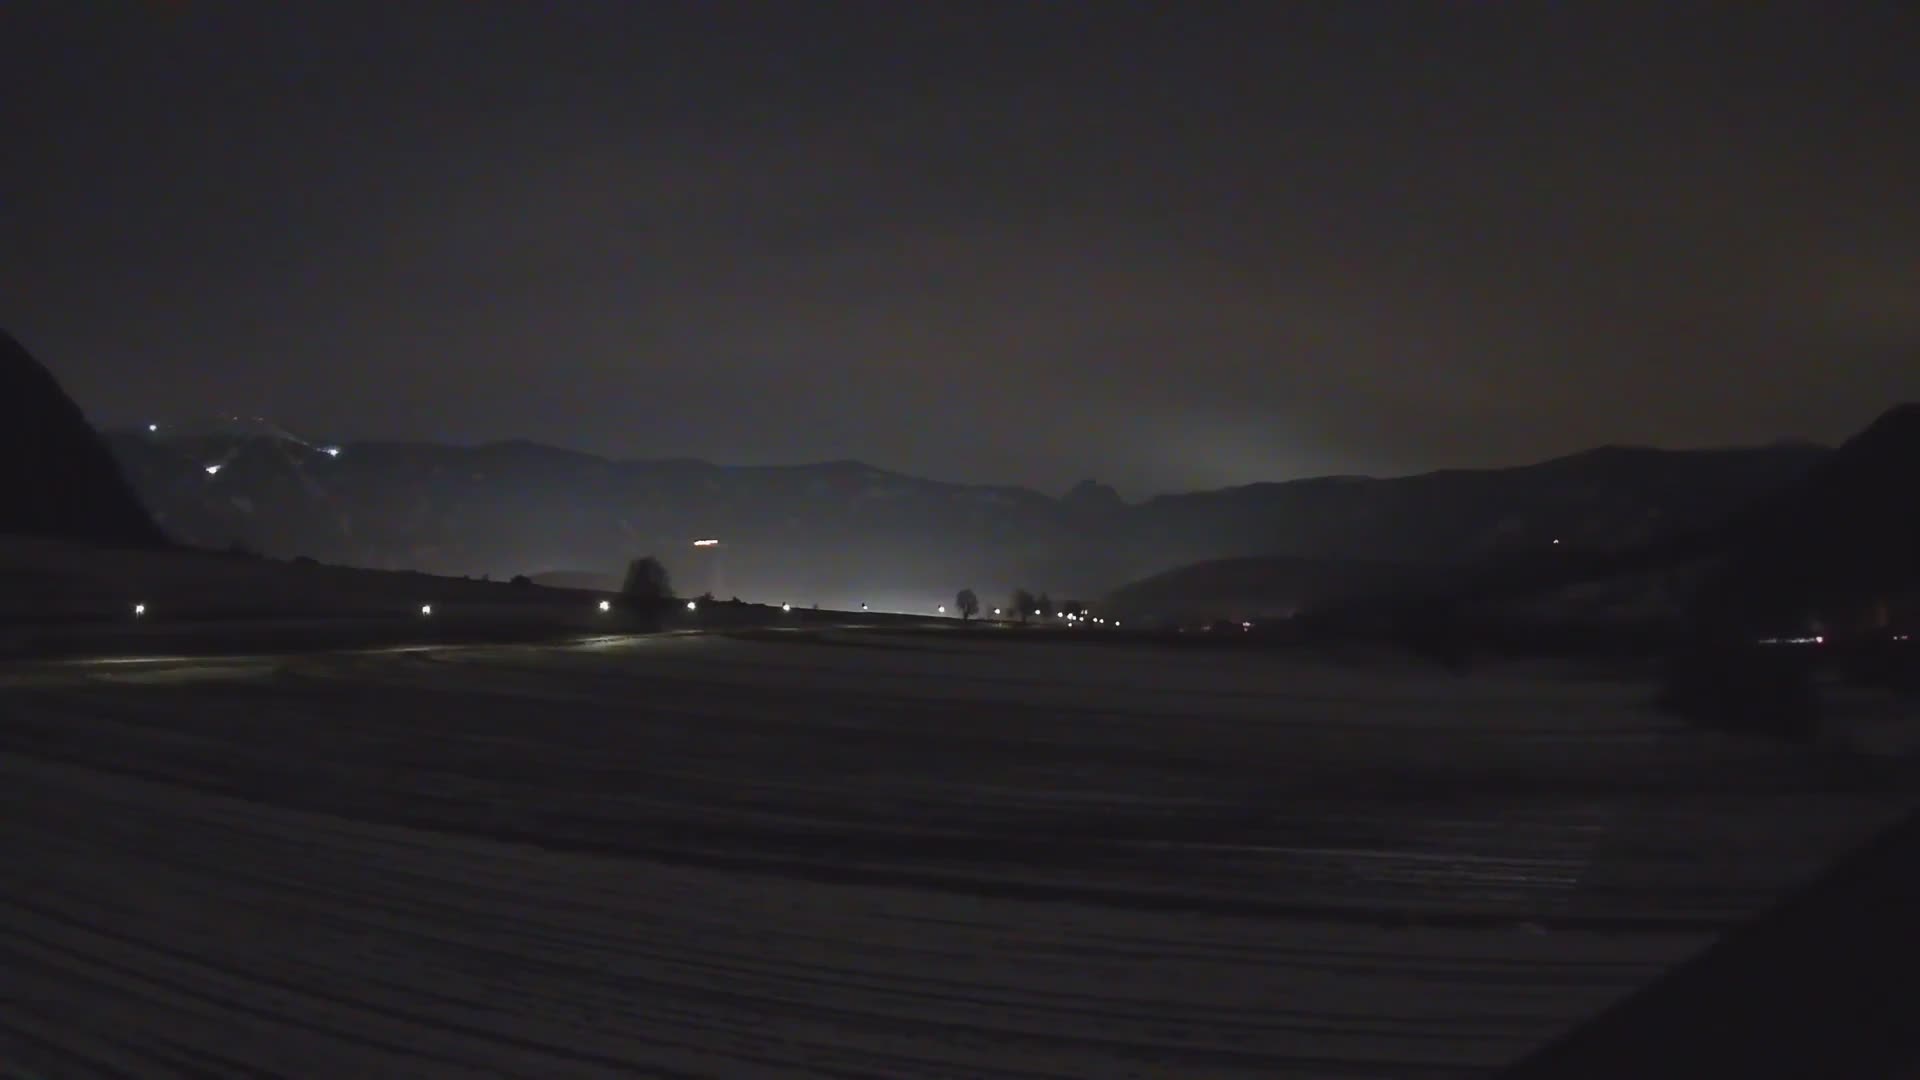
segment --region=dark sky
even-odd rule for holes
[[[548,441],[604,453],[774,463],[849,457],[941,478],[1061,487],[1093,475],[1131,494],[1314,474],[1520,463],[1611,441],[1681,446],[1842,437],[1920,387],[1920,24],[1912,4],[1176,3],[712,2],[0,1],[0,320],[50,364],[99,423],[257,412],[313,436]]]

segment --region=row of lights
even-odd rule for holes
[[[1077,617],[1067,613],[1064,617],[1069,621],[1091,622],[1106,625],[1106,620],[1099,618]],[[132,613],[135,618],[145,617],[148,609],[146,603],[136,603],[132,605]],[[597,602],[597,610],[602,614],[612,612],[611,600],[603,599]],[[423,617],[430,617],[433,613],[433,604],[424,602],[419,609],[419,614]],[[698,603],[694,600],[688,600],[685,606],[688,611],[697,611]],[[792,613],[791,602],[781,604],[782,613]],[[994,608],[994,615],[1001,615],[1002,609]],[[938,607],[940,613],[945,614],[945,605]],[[1118,628],[1120,622],[1116,620],[1110,624]],[[866,610],[868,605],[862,604],[862,610]],[[1042,612],[1036,611],[1034,615],[1039,616]]]
[[[142,618],[149,612],[146,603],[134,603],[131,608],[132,615],[136,618]],[[423,617],[431,617],[435,611],[431,603],[422,603],[419,608],[419,614]],[[611,611],[612,607],[610,600],[603,599],[597,602],[597,610],[602,613],[607,613]],[[688,601],[687,606],[688,610],[695,610],[697,605],[694,601]],[[783,610],[790,611],[791,605],[783,605]]]
[[[1092,617],[1083,613],[1079,614],[1056,612],[1054,618],[1062,619],[1074,624],[1086,623],[1090,622],[1097,625],[1110,625],[1116,627],[1121,626],[1118,620],[1109,621],[1102,617]],[[997,607],[991,610],[994,617],[1001,617],[1005,614],[1004,609]],[[1043,611],[1037,609],[1032,612],[1034,617],[1045,618]],[[943,614],[945,610],[943,605],[938,610]]]
[[[1824,634],[1801,637],[1773,637],[1760,639],[1760,643],[1768,645],[1789,644],[1825,644]],[[1062,618],[1074,625],[1090,622],[1096,625],[1110,625],[1117,628],[1122,624],[1117,620],[1108,621],[1102,617],[1077,616],[1071,613],[1056,613],[1056,618]],[[134,618],[143,618],[149,610],[144,602],[132,604],[131,611]],[[609,613],[612,609],[611,600],[603,599],[597,602],[597,608],[600,613]],[[432,603],[423,603],[418,611],[422,617],[430,617],[433,613]],[[1904,633],[1894,635],[1892,639],[1897,642],[1906,642],[1910,640],[1910,635]],[[685,603],[687,611],[698,611],[697,601],[689,600]],[[782,603],[781,609],[785,614],[792,611],[792,603]],[[1252,622],[1241,622],[1242,631],[1250,631],[1253,627]],[[1001,616],[1004,609],[996,608],[992,610],[995,616]],[[1037,609],[1033,614],[1037,617],[1043,617],[1043,613]],[[944,615],[946,606],[942,605],[937,610]],[[867,610],[867,605],[862,603],[862,610]]]

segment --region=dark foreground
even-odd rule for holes
[[[0,680],[0,1071],[10,1075],[573,1075],[945,1077],[1472,1076],[1517,1059],[1700,949],[1908,806],[1900,786],[1834,758],[1677,728],[1637,707],[1646,689],[1524,670],[1463,680],[1387,662],[1340,665],[1249,655],[798,631],[748,640],[703,636],[317,656],[15,667]]]

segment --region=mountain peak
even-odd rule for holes
[[[1090,478],[1081,481],[1068,491],[1061,500],[1066,506],[1083,511],[1104,511],[1122,508],[1125,504],[1115,488],[1097,482]]]

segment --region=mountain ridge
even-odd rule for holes
[[[916,477],[848,459],[797,465],[726,465],[686,458],[619,460],[520,439],[465,446],[425,442],[319,443],[247,433],[227,440],[171,439],[164,424],[159,432],[117,431],[108,440],[126,473],[160,522],[187,542],[364,566],[475,575],[614,568],[636,553],[657,553],[682,584],[698,591],[708,583],[749,598],[901,610],[931,609],[967,586],[990,598],[1018,586],[1092,596],[1129,581],[1197,561],[1244,556],[1448,564],[1564,538],[1591,546],[1620,546],[1708,520],[1798,476],[1827,451],[1805,446],[1581,453],[1505,469],[1440,470],[1397,478],[1314,477],[1156,496],[1132,503],[1092,479],[1056,496],[1015,485],[964,484]],[[722,537],[720,553],[691,550],[696,535]]]

